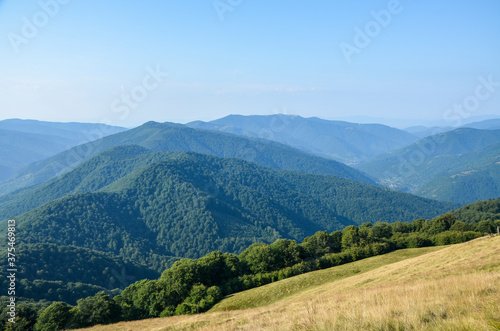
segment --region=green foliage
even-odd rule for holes
[[[341,231],[337,231],[331,234],[326,231],[319,231],[312,236],[305,238],[301,245],[303,247],[305,256],[315,258],[322,256],[328,253],[340,252],[341,248],[341,239],[342,233]]]
[[[476,224],[475,229],[478,232],[485,234],[491,234],[495,232],[496,230],[496,228],[494,222],[490,220],[483,220]]]
[[[360,243],[359,228],[353,225],[349,225],[351,226],[348,226],[342,230],[342,249],[345,250],[354,246],[358,245]]]
[[[456,221],[450,228],[451,231],[455,231],[464,232],[469,231],[473,229],[473,226],[470,224],[460,221]]]
[[[458,220],[468,223],[477,223],[481,221],[488,220],[500,220],[500,199],[490,199],[488,200],[480,201],[470,204],[464,206],[456,210],[451,211],[450,213],[456,216]]]
[[[210,308],[222,298],[222,293],[219,287],[213,286],[208,288],[202,284],[194,285],[191,290],[188,297],[184,300],[185,301],[176,307],[175,312],[176,315],[193,314],[204,312]]]
[[[372,229],[372,233],[375,238],[384,238],[388,239],[392,237],[393,231],[392,226],[386,222],[376,222]]]
[[[433,235],[449,230],[456,220],[456,217],[449,213],[440,216],[426,223],[427,224],[423,227],[423,231],[427,232],[429,235]]]
[[[74,315],[72,320],[73,326],[84,327],[100,324],[110,324],[119,321],[121,317],[121,308],[114,300],[109,297],[109,295],[103,292],[99,292],[94,296],[78,300],[78,305],[69,311]]]
[[[432,238],[433,244],[437,246],[453,244],[460,243],[474,239],[482,236],[482,232],[467,231],[463,232],[457,231],[446,231],[435,235]]]
[[[38,313],[50,305],[51,303],[43,300],[36,302],[30,299],[22,299],[16,296],[16,316],[14,320],[17,323],[11,323],[7,321],[13,316],[9,315],[10,309],[8,305],[10,301],[10,297],[0,297],[0,330],[26,330],[30,331],[33,330],[39,314]]]
[[[273,270],[274,266],[276,262],[275,257],[270,246],[263,243],[257,243],[253,244],[243,252],[241,253],[240,258],[242,262],[246,264],[252,273],[264,273]]]
[[[40,315],[36,323],[34,330],[37,331],[56,331],[67,328],[72,318],[71,307],[67,304],[63,302],[55,302],[45,309]]]

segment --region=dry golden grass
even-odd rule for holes
[[[451,246],[419,256],[383,266],[376,269],[320,285],[309,287],[268,306],[236,311],[218,312],[197,315],[145,320],[91,328],[90,330],[218,330],[400,330],[500,330],[500,236],[488,238],[481,238],[468,243]],[[268,286],[280,286],[279,282]],[[337,268],[330,268],[332,272]],[[309,273],[311,277],[316,273]]]

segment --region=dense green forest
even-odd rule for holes
[[[94,294],[100,291],[115,291],[123,288],[139,279],[159,277],[159,273],[146,267],[106,253],[73,246],[59,246],[52,244],[19,244],[16,248],[17,260],[22,261],[17,274],[17,278],[21,285],[16,294],[19,298],[44,299],[52,301],[63,301],[74,304],[78,298]],[[8,281],[5,267],[0,270],[1,282],[7,288]],[[2,256],[2,261],[7,261],[6,252]]]
[[[167,123],[148,122],[139,127],[112,135],[75,147],[44,160],[31,164],[8,180],[0,184],[0,196],[24,188],[43,183],[55,177],[65,173],[93,157],[111,148],[126,145],[138,145],[155,152],[164,151],[188,151],[228,158],[238,158],[276,169],[294,170],[310,173],[337,176],[367,183],[374,183],[374,181],[358,171],[342,163],[312,155],[289,146],[263,139],[242,137],[224,133],[190,128],[179,124]]]
[[[6,195],[0,197],[0,220],[19,215],[31,210],[44,204],[65,196],[78,193],[86,193],[95,192],[121,178],[127,174],[146,166],[175,156],[175,153],[169,152],[158,152],[154,153],[147,149],[139,146],[120,146],[110,149],[92,158],[68,173],[47,182]]]
[[[381,221],[409,221],[421,216],[430,218],[452,208],[453,204],[437,202],[382,188],[334,177],[275,170],[237,159],[226,159],[191,153],[181,152],[170,155],[168,159],[145,166],[128,174],[95,192],[69,195],[43,205],[17,218],[19,235],[25,243],[49,243],[66,246],[71,245],[106,252],[140,263],[146,263],[158,271],[167,267],[165,257],[185,257],[196,258],[215,250],[238,253],[253,242],[260,241],[269,243],[279,238],[300,240],[320,230],[335,231],[349,225]],[[85,167],[68,174],[70,178],[75,175],[85,186],[88,178],[95,178],[94,168]],[[71,190],[73,186],[69,185],[54,185],[55,190]],[[106,176],[99,169],[96,175],[112,179],[113,175]],[[145,154],[146,158],[155,158],[158,154]],[[89,177],[79,176],[88,169]]]
[[[500,226],[500,200],[488,200],[466,206],[430,220],[418,219],[410,223],[396,222],[391,224],[384,222],[364,223],[359,226],[350,225],[339,231],[320,231],[298,243],[294,240],[286,239],[278,239],[271,244],[255,243],[251,245],[238,255],[216,251],[195,260],[189,259],[182,259],[163,272],[158,279],[142,280],[130,285],[117,296],[103,292],[79,300],[75,307],[63,302],[54,302],[24,303],[17,318],[18,325],[23,325],[23,330],[55,330],[63,328],[75,328],[116,322],[122,320],[134,320],[152,317],[199,313],[207,310],[227,295],[307,272],[339,265],[392,251],[397,249],[451,244],[467,241],[483,235],[496,232],[496,228]],[[1,314],[6,313],[6,307]]]

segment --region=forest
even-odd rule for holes
[[[352,225],[333,232],[319,231],[300,242],[289,239],[279,239],[270,244],[254,243],[239,254],[235,254],[213,251],[198,259],[181,259],[162,272],[161,277],[141,280],[130,285],[118,294],[104,291],[79,299],[75,306],[62,301],[22,302],[15,328],[22,325],[23,330],[54,330],[64,328],[75,328],[155,317],[160,317],[205,312],[227,295],[311,271],[332,267],[400,249],[460,243],[491,233],[495,233],[500,225],[500,200],[477,201],[478,202],[429,220],[417,219],[412,222],[395,222],[391,224],[386,222],[364,223],[358,226]],[[8,311],[5,307],[2,312],[2,318]],[[4,308],[7,297],[2,297]]]

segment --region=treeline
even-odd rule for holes
[[[129,286],[120,294],[113,298],[104,292],[82,299],[73,307],[65,303],[57,302],[40,311],[35,321],[33,315],[24,316],[20,313],[17,317],[19,325],[32,325],[22,330],[56,330],[66,328],[75,328],[156,317],[198,313],[206,311],[227,295],[311,271],[327,268],[386,253],[398,249],[451,244],[464,242],[496,231],[500,221],[483,220],[476,223],[459,222],[453,214],[445,214],[432,220],[419,219],[409,223],[398,222],[391,224],[380,222],[375,224],[365,223],[360,226],[349,226],[340,231],[331,232],[321,231],[306,239],[300,244],[293,240],[279,239],[271,244],[255,243],[238,255],[216,251],[196,260],[184,259],[177,262],[170,268],[164,271],[159,279],[151,280],[142,280]]]

